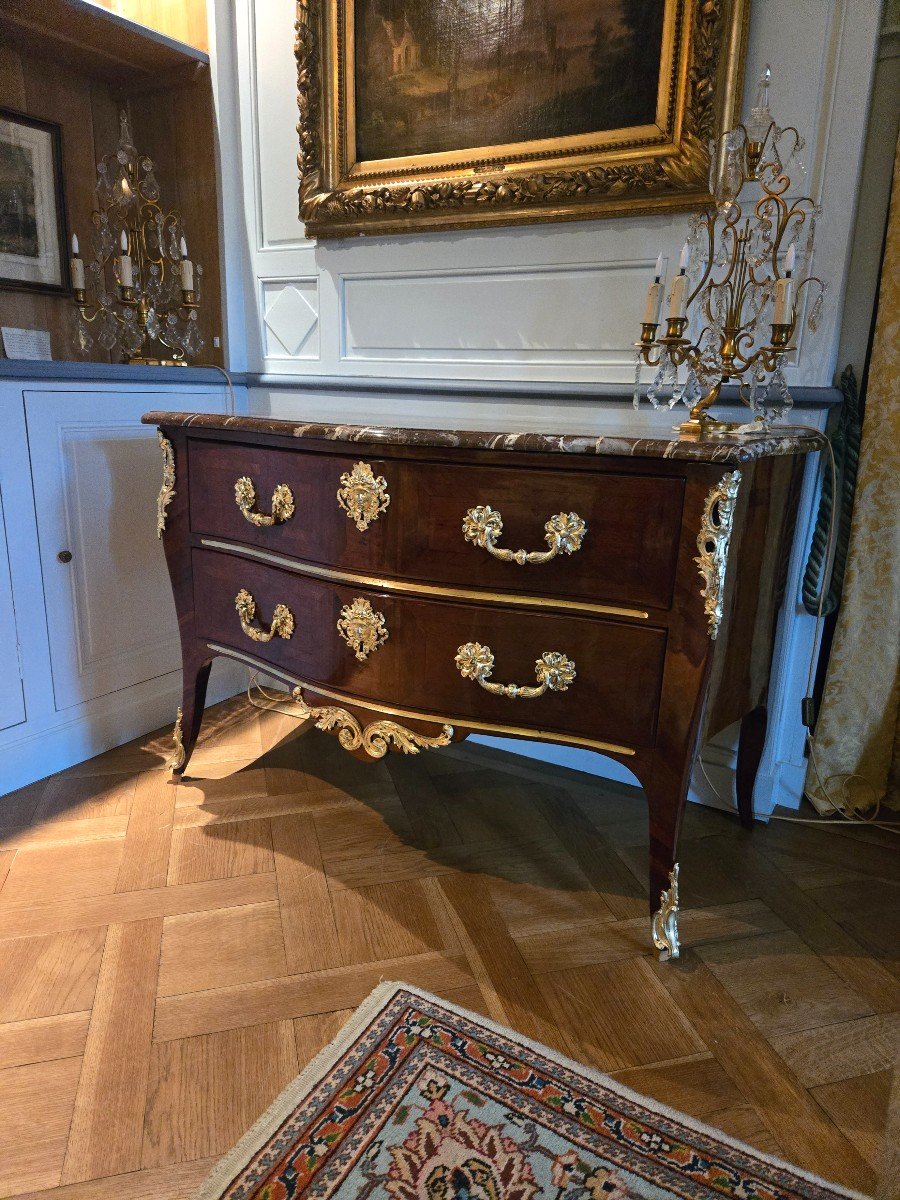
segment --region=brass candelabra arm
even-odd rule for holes
[[[682,335],[688,323],[686,318],[667,318],[665,335],[659,338],[655,335],[659,325],[655,323],[642,323],[641,339],[634,347],[640,351],[642,362],[649,367],[659,366],[663,353],[667,352],[672,362],[678,367],[686,362],[695,362],[699,356],[699,348]],[[654,349],[658,353],[653,357]]]

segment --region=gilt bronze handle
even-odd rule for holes
[[[250,523],[258,527],[268,527],[286,522],[294,514],[295,508],[294,498],[290,488],[285,484],[278,484],[274,489],[271,507],[271,515],[255,511],[257,496],[255,486],[251,478],[245,476],[238,479],[235,484],[235,501],[245,519]]]
[[[470,642],[459,647],[455,660],[456,666],[464,678],[473,679],[488,692],[510,698],[533,698],[543,695],[547,690],[565,692],[576,677],[575,664],[560,652],[546,651],[534,662],[538,686],[494,683],[488,682],[493,669],[494,656],[489,646]]]
[[[462,527],[466,540],[487,551],[500,561],[513,561],[520,565],[546,563],[561,553],[572,554],[580,549],[587,530],[584,520],[574,512],[561,512],[551,517],[544,526],[548,551],[538,551],[514,550],[498,548],[496,544],[502,534],[503,524],[501,514],[489,506],[477,506],[467,511]]]
[[[240,620],[241,628],[246,636],[257,642],[268,642],[277,636],[287,640],[291,637],[294,631],[295,623],[293,615],[285,604],[277,604],[274,609],[270,628],[266,630],[253,624],[256,617],[256,601],[246,589],[241,589],[235,599],[235,604]]]

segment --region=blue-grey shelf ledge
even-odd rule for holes
[[[12,380],[57,382],[137,383],[187,383],[196,384],[209,383],[224,384],[223,372],[217,367],[194,366],[171,367],[136,364],[117,364],[90,362],[16,360],[12,359],[0,359],[0,380]],[[232,376],[234,384],[243,381]]]

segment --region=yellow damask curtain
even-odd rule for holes
[[[898,144],[876,322],[866,395],[859,468],[847,565],[837,624],[806,782],[807,795],[821,812],[832,812],[835,804],[867,809],[877,801],[900,809],[900,148]]]

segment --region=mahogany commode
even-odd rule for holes
[[[699,739],[741,719],[737,793],[742,819],[752,817],[752,786],[762,750],[769,665],[803,453],[819,445],[816,434],[712,442],[317,425],[258,418],[151,411],[142,420],[159,427],[165,465],[157,512],[178,611],[185,685],[170,768],[183,774],[199,733],[211,661],[221,653],[290,683],[299,715],[338,735],[345,748],[363,758],[381,758],[390,748],[412,754],[482,731],[594,748],[627,765],[646,790],[650,827],[650,893],[654,943],[665,956],[678,954],[678,834]]]

